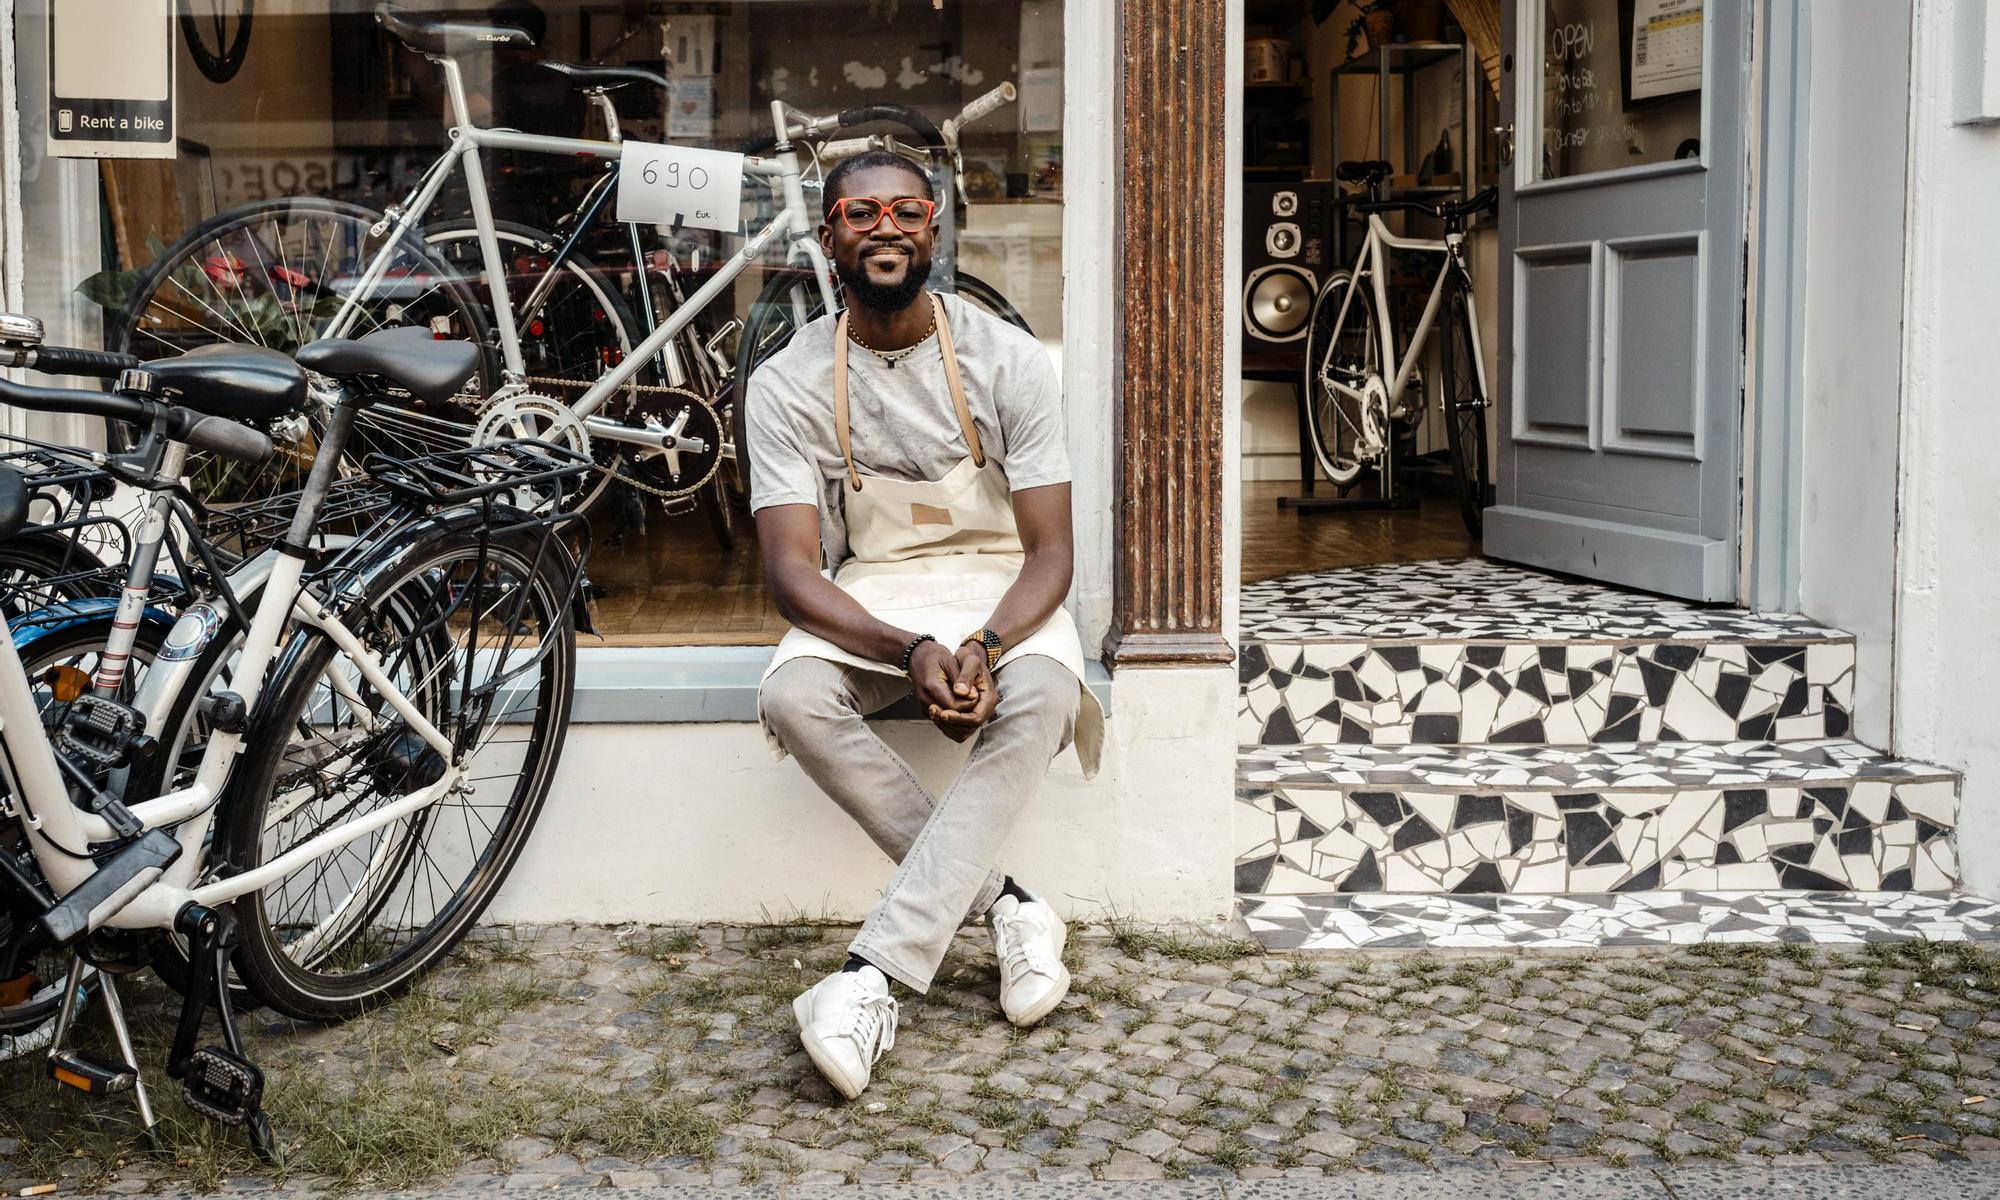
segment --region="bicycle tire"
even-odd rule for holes
[[[1304,386],[1307,407],[1309,440],[1317,462],[1330,481],[1341,487],[1352,486],[1367,464],[1346,448],[1357,439],[1361,418],[1357,403],[1324,385],[1325,376],[1336,371],[1348,377],[1371,374],[1379,378],[1379,339],[1376,332],[1378,320],[1372,293],[1366,288],[1352,290],[1361,314],[1358,327],[1353,320],[1353,304],[1342,314],[1341,302],[1356,280],[1352,272],[1338,271],[1329,276],[1315,300],[1307,331]]]
[[[338,288],[343,270],[361,271],[380,248],[369,233],[381,216],[356,205],[315,197],[294,197],[243,205],[200,224],[161,254],[107,327],[106,348],[148,360],[226,341],[265,346],[289,353],[324,334],[344,294]],[[394,286],[379,284],[352,336],[398,325],[424,324],[485,347],[474,385],[480,396],[490,395],[500,378],[482,307],[414,235],[405,235],[396,249],[398,278],[434,281],[408,302],[393,296]],[[308,411],[309,435],[300,441],[280,440],[279,452],[264,468],[245,468],[193,451],[183,472],[196,499],[217,504],[255,500],[303,486],[323,431],[320,413]],[[136,444],[136,431],[120,420],[105,418],[108,446],[127,451]],[[357,425],[357,444],[344,455],[358,460],[383,417],[372,408]],[[296,227],[303,256],[295,267],[285,241]],[[305,256],[318,237],[318,257]]]
[[[119,589],[115,578],[98,557],[65,536],[28,529],[0,543],[0,620],[11,622],[29,612],[52,603],[116,595]],[[55,581],[39,585],[36,581]]]
[[[611,347],[621,363],[636,343],[631,332],[637,326],[616,285],[605,272],[581,252],[571,254],[562,267],[595,305],[596,311],[611,329]],[[529,374],[541,378],[577,379],[578,384],[550,397],[571,406],[608,366],[599,353],[591,363],[587,356],[565,350],[535,356],[530,350],[544,350],[546,334],[516,327],[525,358],[529,360]],[[475,226],[467,222],[453,222],[424,229],[424,243],[444,255],[448,244],[470,241],[469,275],[460,269],[471,295],[479,298],[491,335],[489,354],[499,361],[498,326],[489,310],[491,290],[485,285]],[[577,505],[592,512],[610,490],[623,451],[618,443],[593,442],[593,454],[606,470],[595,473]],[[494,229],[504,254],[510,245],[547,256],[561,239],[524,224],[495,220]],[[613,398],[600,413],[616,418],[638,393],[628,388],[623,398]],[[530,384],[528,391],[538,394],[551,394],[545,386]],[[630,383],[639,384],[648,373],[643,369]],[[564,306],[564,323],[577,315]],[[509,296],[514,298],[513,274],[510,270]],[[448,265],[459,265],[459,259],[445,256]]]
[[[1464,524],[1473,538],[1482,537],[1483,517],[1490,486],[1489,446],[1486,427],[1487,398],[1481,393],[1471,339],[1476,338],[1462,285],[1454,287],[1442,352],[1442,397],[1453,482]]]
[[[956,294],[993,315],[1031,334],[1034,332],[1028,322],[1015,306],[995,287],[981,278],[970,273],[961,271],[957,276]]]
[[[23,668],[31,679],[39,678],[46,669],[59,664],[75,666],[108,643],[114,620],[108,614],[55,630],[36,640],[23,657]],[[60,1003],[69,952],[50,954],[34,973],[42,982],[28,999],[12,1005],[0,1005],[0,1034],[14,1040],[43,1021],[52,1020]],[[129,699],[142,666],[157,657],[165,638],[165,629],[150,623],[140,625],[132,655],[133,670],[128,672],[121,698]],[[1,838],[0,852],[11,852]],[[0,1062],[10,1055],[0,1053]]]
[[[513,573],[543,635],[557,640],[538,661],[524,767],[505,804],[499,806],[500,828],[455,888],[430,851],[428,834],[449,824],[445,799],[386,825],[356,890],[337,898],[326,888],[331,914],[289,909],[274,891],[300,872],[236,900],[242,935],[235,966],[246,987],[273,1010],[301,1020],[338,1020],[355,1016],[405,991],[456,945],[493,898],[524,846],[548,794],[566,733],[574,677],[575,631],[570,595],[544,557],[562,543],[513,533],[494,535],[483,545]],[[319,694],[320,680],[337,659],[330,639],[314,629],[295,634],[280,660],[221,817],[220,854],[240,873],[279,853],[273,834],[318,798],[341,795],[342,788],[314,778],[306,801],[272,810],[283,771],[290,765],[307,774],[347,757],[379,784],[387,771],[400,787],[418,765],[405,734],[387,740],[401,723],[386,706],[363,742],[342,746],[332,739],[342,702]],[[351,612],[375,623],[371,634],[392,651],[384,667],[393,674],[437,651],[433,639],[451,626],[433,613],[440,599],[452,607],[509,587],[453,585],[450,572],[480,554],[483,535],[478,527],[440,530],[393,550],[394,568],[377,574]],[[438,873],[449,889],[443,903],[405,942],[389,951],[377,921],[399,892],[410,864]],[[409,689],[411,701],[442,726],[448,701],[460,686],[421,666]],[[334,753],[302,765],[286,761],[295,731],[321,740],[311,754]],[[367,787],[321,828],[330,828],[382,789]],[[357,840],[313,860],[314,865],[365,844]],[[289,921],[312,921],[303,934],[288,939]],[[403,631],[384,623],[412,616],[423,619]],[[466,660],[507,661],[506,651]],[[324,873],[301,894],[316,897]],[[343,957],[355,961],[352,971],[338,971]],[[471,815],[460,814],[471,837]],[[518,625],[519,616],[492,621]]]
[[[192,59],[203,76],[216,85],[227,83],[237,75],[245,61],[253,17],[252,4],[247,0],[243,5],[239,23],[229,45],[221,48],[219,53],[212,53],[202,37],[194,14],[188,10],[183,0],[179,13],[179,23],[185,44]]]

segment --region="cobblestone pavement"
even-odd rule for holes
[[[271,1071],[270,1108],[289,1156],[281,1172],[261,1168],[158,1089],[167,1154],[142,1155],[122,1102],[91,1103],[46,1084],[37,1062],[0,1063],[0,1187],[139,1193],[265,1180],[312,1187],[611,1185],[1212,1179],[1248,1181],[1356,1173],[1504,1171],[1540,1164],[1637,1168],[2000,1161],[2000,956],[1974,944],[1882,943],[1851,950],[1725,944],[1641,951],[1360,953],[1329,957],[1267,955],[1236,939],[1120,928],[1072,939],[1073,995],[1039,1030],[1015,1031],[997,1014],[995,967],[983,931],[968,929],[930,996],[905,998],[899,1040],[861,1101],[843,1104],[810,1067],[790,1023],[792,995],[841,960],[848,930],[801,925],[737,929],[548,929],[489,932],[413,995],[343,1027],[308,1027],[251,1014],[252,1049]],[[169,1019],[160,990],[127,983],[149,1065],[161,1062]]]

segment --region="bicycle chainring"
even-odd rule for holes
[[[683,388],[648,387],[634,397],[622,416],[625,424],[673,436],[676,446],[659,451],[629,444],[624,447],[625,461],[619,476],[642,491],[666,499],[690,495],[709,482],[721,464],[725,436],[720,418],[710,401]]]
[[[590,435],[582,419],[567,405],[544,395],[523,392],[495,400],[487,407],[470,439],[472,445],[486,445],[523,438],[540,439],[588,458],[592,452]],[[568,507],[584,489],[585,476],[543,486],[517,488],[513,497],[515,505],[529,511]]]

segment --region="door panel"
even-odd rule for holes
[[[1522,0],[1504,5],[1505,43],[1515,51],[1502,77],[1502,110],[1512,114],[1520,155],[1502,179],[1499,503],[1487,513],[1485,549],[1497,557],[1700,600],[1734,600],[1740,469],[1741,301],[1745,198],[1743,164],[1749,6],[1747,0]]]

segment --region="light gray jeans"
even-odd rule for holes
[[[1069,743],[1080,699],[1079,682],[1066,666],[1043,655],[1023,655],[996,671],[998,707],[976,738],[970,757],[942,796],[934,800],[900,755],[884,743],[863,719],[911,693],[904,678],[813,658],[792,659],[765,679],[759,699],[765,721],[810,778],[848,813],[899,868],[849,949],[915,991],[926,992],[958,928],[968,914],[983,913],[999,896],[1005,877],[996,857],[1055,754]]]

